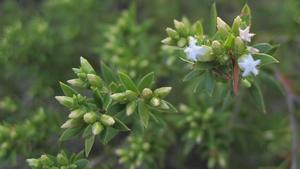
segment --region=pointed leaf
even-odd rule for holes
[[[243,22],[244,21],[245,21],[247,25],[251,25],[251,10],[249,6],[247,5],[249,4],[245,4],[242,10],[240,15]]]
[[[141,91],[145,88],[151,88],[152,84],[153,86],[154,80],[154,73],[152,72],[147,74],[139,81],[138,86],[139,91]]]
[[[100,135],[100,139],[102,143],[102,144],[106,144],[112,139],[116,136],[119,131],[118,130],[111,127],[107,127],[103,132],[102,131]]]
[[[124,123],[116,117],[114,117],[115,121],[115,123],[112,127],[121,131],[130,131],[130,128]]]
[[[85,154],[87,158],[93,146],[95,140],[95,136],[94,135],[90,136],[90,137],[85,139]]]
[[[255,60],[260,59],[261,61],[262,62],[258,65],[261,66],[273,63],[279,63],[279,61],[270,55],[262,53],[256,53],[258,54],[253,54],[253,57]]]
[[[206,72],[208,73],[205,73],[204,81],[205,85],[205,90],[211,97],[214,90],[216,82],[216,80],[214,76],[211,72]]]
[[[183,83],[184,82],[188,81],[196,77],[201,75],[202,73],[203,72],[197,69],[194,69],[191,71],[186,75],[185,76],[183,79]]]
[[[139,117],[145,129],[146,128],[148,127],[149,119],[149,111],[144,102],[140,101],[138,103],[138,109]]]
[[[213,36],[215,34],[217,25],[217,12],[216,5],[217,4],[213,3],[211,8],[210,21],[210,29],[209,31],[211,36]]]
[[[250,91],[251,94],[255,102],[257,107],[264,113],[266,113],[266,110],[264,101],[263,96],[261,90],[259,86],[255,81],[254,84],[251,86]]]
[[[127,75],[121,72],[119,73],[119,77],[122,83],[126,89],[131,90],[137,93],[139,93],[139,91],[137,87],[130,77]]]
[[[117,79],[114,73],[106,64],[102,63],[101,64],[101,69],[103,78],[106,83],[109,84],[112,82],[116,82],[117,80]]]
[[[71,87],[61,82],[60,81],[60,85],[63,92],[66,96],[73,97],[71,96],[76,95],[79,93],[76,91]]]
[[[59,139],[59,141],[65,141],[70,139],[75,136],[79,134],[81,130],[81,128],[68,128],[70,129],[66,129],[62,134]]]

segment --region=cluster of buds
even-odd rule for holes
[[[140,136],[129,136],[127,140],[127,147],[120,148],[116,150],[116,153],[119,157],[119,163],[127,166],[131,169],[135,169],[139,168],[143,165],[145,165],[146,158],[151,154],[148,153],[151,153],[151,146],[150,142],[148,142]]]
[[[137,86],[127,74],[120,72],[118,77],[108,66],[102,64],[102,77],[98,76],[93,68],[86,59],[81,57],[80,62],[80,67],[72,69],[78,77],[67,82],[72,86],[69,86],[61,82],[60,84],[65,96],[56,96],[57,101],[70,110],[69,119],[60,127],[65,129],[65,130],[60,139],[62,141],[70,139],[81,132],[85,142],[85,152],[87,157],[94,143],[95,136],[99,135],[102,143],[106,143],[113,137],[106,137],[114,128],[114,131],[126,131],[130,130],[124,122],[126,116],[121,115],[125,112],[129,117],[137,108],[142,123],[147,127],[149,118],[155,116],[150,112],[150,108],[154,108],[160,110],[168,111],[176,109],[172,105],[163,99],[164,97],[168,95],[171,89],[170,87],[164,87],[154,90],[154,92],[149,88],[154,82],[154,73],[149,73],[142,78]],[[81,88],[89,91],[93,97],[81,95],[75,88]],[[126,109],[122,104],[127,104]]]
[[[185,133],[183,137],[186,147],[184,152],[188,154],[191,149],[196,147],[196,145],[200,147],[202,151],[206,151],[208,162],[207,166],[210,168],[215,168],[217,165],[222,168],[226,168],[227,155],[226,153],[229,146],[229,141],[230,141],[228,133],[229,133],[229,128],[224,128],[228,123],[228,113],[218,113],[214,112],[212,108],[208,108],[206,111],[200,112],[193,109],[185,105],[181,105],[179,109],[183,113],[184,119],[178,124],[180,128],[181,127],[185,128]]]
[[[46,154],[40,156],[42,157],[35,159],[28,159],[26,160],[29,166],[33,169],[39,169],[54,168],[73,169],[87,169],[88,167],[88,161],[85,159],[79,159],[75,154],[73,155],[69,158],[65,152],[60,152],[62,153],[57,154],[57,156],[46,155]]]
[[[165,45],[174,46],[182,50],[185,53],[186,57],[181,59],[193,65],[194,69],[199,69],[211,72],[220,78],[233,81],[233,88],[236,95],[237,91],[239,78],[248,81],[252,81],[253,76],[257,76],[259,72],[258,68],[264,65],[279,62],[269,54],[273,54],[275,47],[266,43],[257,44],[252,46],[251,44],[252,37],[256,34],[250,33],[251,21],[251,14],[250,9],[247,4],[243,7],[241,14],[234,19],[232,26],[230,26],[224,21],[216,15],[216,10],[214,4],[213,9],[210,34],[208,35],[204,34],[204,33],[201,21],[197,21],[192,25],[186,18],[181,21],[174,20],[175,29],[167,28],[166,30],[168,37],[162,41]],[[240,71],[243,71],[240,77]]]

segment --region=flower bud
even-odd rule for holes
[[[137,94],[134,92],[130,90],[126,90],[125,92],[125,96],[127,100],[131,101],[136,99],[137,98]]]
[[[170,45],[172,44],[172,38],[168,37],[166,38],[161,41],[163,44]]]
[[[120,103],[122,103],[126,102],[127,98],[126,99],[126,94],[124,93],[114,93],[116,94],[112,94],[110,97],[114,100]]]
[[[160,104],[160,99],[156,97],[153,97],[150,101],[151,105],[155,107],[159,106]]]
[[[102,116],[101,114],[100,120],[104,125],[109,126],[113,125],[115,122],[115,120],[113,119],[114,118],[108,115],[104,114]]]
[[[70,113],[68,117],[72,119],[74,119],[82,117],[84,114],[86,112],[80,109],[75,109],[77,110],[74,110]]]
[[[94,73],[95,72],[93,68],[90,64],[85,58],[81,57],[80,58],[80,62],[82,70],[86,73]]]
[[[37,168],[39,165],[39,160],[37,159],[28,159],[26,160],[29,166],[32,167]]]
[[[89,113],[84,114],[83,118],[86,123],[90,124],[94,123],[97,119],[97,117],[96,113],[92,112],[87,112]]]
[[[237,57],[243,55],[246,49],[245,45],[243,41],[240,37],[236,37],[234,41],[233,50],[234,55]]]
[[[102,81],[100,77],[96,75],[92,74],[87,74],[87,78],[91,86],[95,87],[99,87],[99,89],[102,85]]]
[[[142,98],[149,99],[147,98],[151,98],[153,94],[152,90],[148,88],[144,88],[142,92]]]
[[[182,47],[186,46],[187,44],[187,39],[185,38],[180,38],[177,42],[177,46]]]
[[[61,153],[60,152],[57,156],[57,158],[56,158],[59,164],[62,165],[67,165],[69,161],[68,162],[68,158],[67,158]]]
[[[80,79],[73,79],[66,81],[73,86],[78,87],[85,87],[85,83]]]
[[[188,35],[188,30],[186,26],[185,27],[184,23],[176,20],[174,20],[174,23],[176,31],[181,35],[186,36]]]
[[[104,129],[101,123],[99,122],[95,122],[97,123],[94,123],[92,127],[92,131],[93,135],[97,135]]]
[[[56,96],[55,99],[61,104],[69,108],[71,108],[73,105],[73,98],[66,96]]]
[[[203,36],[203,27],[201,21],[197,21],[193,26],[194,31],[196,36],[201,36],[199,37]]]
[[[224,52],[224,48],[223,50],[222,46],[219,41],[215,40],[212,42],[212,49],[214,54],[217,55],[222,55]]]
[[[73,119],[70,119],[66,121],[61,127],[61,128],[65,128],[64,129],[76,127],[78,123],[76,123],[78,122]]]
[[[162,98],[168,95],[170,92],[172,88],[173,87],[163,87],[156,89],[154,92],[155,95],[161,98]]]
[[[160,108],[163,109],[168,110],[170,108],[168,104],[163,101],[161,101],[160,104]]]
[[[174,30],[170,28],[167,28],[166,31],[169,37],[173,38],[171,39],[175,39],[179,38],[179,37],[178,33]]]
[[[243,87],[244,85],[246,88],[250,88],[251,87],[251,83],[246,79],[242,79],[241,83]]]
[[[134,112],[136,109],[137,105],[136,101],[133,101],[129,103],[126,105],[126,115],[129,116],[133,113],[134,113]]]
[[[242,21],[240,17],[241,16],[237,16],[234,20],[232,27],[232,30],[235,35],[239,35],[239,29],[241,25]]]
[[[229,27],[227,23],[222,20],[221,18],[217,17],[217,28],[223,35],[227,35],[230,31],[231,28]]]

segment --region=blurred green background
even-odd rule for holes
[[[100,61],[129,73],[133,78],[137,79],[148,72],[154,71],[159,80],[157,85],[166,84],[174,88],[170,101],[179,107],[180,103],[190,104],[185,101],[197,96],[183,90],[188,88],[181,80],[186,72],[178,58],[170,52],[162,50],[160,41],[165,37],[165,28],[173,25],[173,20],[186,17],[193,21],[199,19],[207,23],[212,0],[142,0],[138,1],[122,0],[0,0],[0,168],[26,168],[25,159],[31,157],[36,157],[44,153],[57,153],[61,146],[56,142],[61,131],[59,127],[67,116],[63,109],[54,101],[54,96],[61,93],[59,88],[58,81],[65,81],[73,76],[71,68],[78,66],[80,56],[87,58],[93,66],[99,70]],[[248,169],[259,168],[288,168],[291,162],[290,149],[291,136],[285,96],[278,91],[271,89],[266,85],[263,90],[268,110],[268,115],[261,114],[248,105],[242,106],[241,111],[235,112],[237,120],[233,125],[242,126],[234,128],[229,134],[231,138],[226,148],[227,167],[215,164],[214,168]],[[250,1],[238,0],[216,0],[218,14],[229,24],[239,12],[243,5],[247,2],[252,9],[253,21],[252,31],[256,34],[255,42],[270,42],[281,45],[275,56],[281,62],[274,67],[287,79],[295,95],[299,94],[300,90],[300,0],[254,0]],[[162,163],[159,168],[181,169],[186,168],[190,169],[205,168],[212,155],[202,149],[193,151],[187,155],[182,155],[180,136],[186,131],[175,128],[177,121],[171,118],[168,122],[174,137],[166,142],[167,146],[163,146],[163,158],[158,159],[157,163]],[[118,163],[116,155],[112,152],[114,146],[120,146],[122,142],[122,137],[105,148],[99,144],[95,150],[94,157],[103,155],[104,160],[95,168],[121,168]],[[65,145],[68,151],[77,152],[81,147],[81,143],[75,140]],[[299,119],[300,109],[296,107],[296,118]],[[221,125],[227,125],[227,121],[221,121]],[[156,157],[158,154],[148,154]]]

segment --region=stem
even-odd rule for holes
[[[238,93],[239,87],[239,68],[237,63],[235,59],[233,58],[232,57],[233,71],[233,90],[235,95],[239,94]]]

